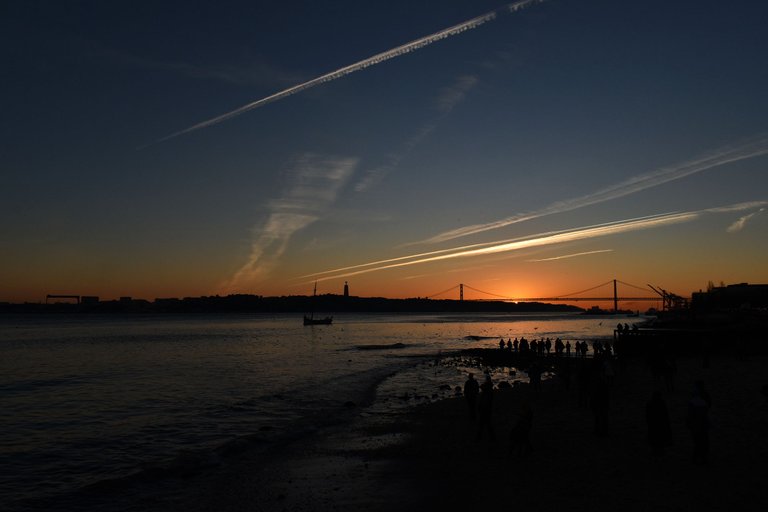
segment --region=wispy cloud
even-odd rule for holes
[[[439,113],[438,117],[422,125],[403,145],[399,150],[389,155],[388,161],[384,164],[364,172],[360,180],[354,187],[356,192],[363,192],[377,184],[400,165],[401,161],[435,130],[438,124],[453,111],[457,104],[464,100],[467,94],[478,82],[478,78],[473,75],[464,75],[457,78],[453,84],[442,89],[435,101],[435,110]]]
[[[503,219],[483,224],[476,224],[447,231],[421,241],[407,244],[412,245],[424,243],[430,244],[442,242],[500,228],[545,216],[562,213],[616,199],[695,174],[725,164],[768,154],[768,136],[762,135],[750,141],[739,145],[725,147],[696,159],[691,160],[672,167],[666,167],[641,175],[635,176],[624,181],[604,188],[590,194],[553,203],[541,209],[528,212],[519,213]]]
[[[324,83],[332,81],[366,68],[414,51],[439,41],[478,27],[497,18],[498,15],[504,12],[514,13],[534,3],[541,3],[546,0],[521,0],[439,31],[380,53],[299,84],[252,102],[226,113],[201,122],[157,140],[156,144],[179,136],[188,133],[215,125],[233,118],[252,110],[295,94]]]
[[[513,239],[477,244],[377,261],[318,273],[303,277],[312,277],[319,281],[334,279],[390,269],[452,259],[473,257],[514,251],[531,248],[589,239],[689,222],[708,214],[723,213],[727,211],[742,211],[768,205],[768,201],[757,201],[695,211],[670,213],[617,221],[601,224],[553,232],[549,232]]]
[[[743,216],[733,223],[727,228],[727,232],[732,233],[738,232],[744,229],[748,221],[765,210],[761,207],[757,212],[753,212],[749,214]]]
[[[553,261],[578,257],[589,255],[609,252],[613,252],[613,249],[607,249],[603,250],[599,250],[570,254],[558,256],[548,258],[536,259],[532,259],[526,261],[530,262],[540,262]]]
[[[243,291],[267,277],[284,253],[293,235],[318,220],[335,200],[339,191],[353,172],[358,160],[352,157],[323,157],[311,154],[302,156],[287,174],[290,183],[284,195],[268,204],[270,212],[264,224],[255,229],[254,237],[247,262],[226,282],[221,285],[219,293],[230,293]]]
[[[145,69],[163,71],[202,80],[212,80],[240,86],[285,86],[296,82],[299,77],[295,74],[287,73],[256,59],[250,59],[251,63],[247,66],[201,65],[186,62],[166,61],[153,59],[126,54],[110,50],[102,50],[113,57],[121,59],[131,65]]]
[[[465,75],[458,78],[452,86],[444,88],[437,99],[436,104],[439,111],[443,113],[450,113],[456,105],[462,101],[470,90],[475,87],[478,82],[478,77],[473,75]]]

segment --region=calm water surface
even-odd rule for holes
[[[331,326],[303,327],[299,315],[279,317],[84,317],[36,316],[0,318],[0,444],[4,470],[0,476],[0,509],[22,509],[25,501],[68,492],[99,481],[126,476],[154,464],[168,463],[188,449],[213,449],[234,438],[261,432],[266,442],[287,435],[301,435],[350,415],[350,402],[366,406],[366,414],[392,414],[419,401],[450,392],[437,390],[442,383],[454,386],[463,382],[464,376],[455,366],[433,366],[436,356],[464,348],[497,345],[499,337],[560,337],[564,340],[610,338],[617,318],[567,315],[488,315],[344,315]],[[406,346],[395,350],[384,347],[398,342]]]

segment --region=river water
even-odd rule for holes
[[[338,316],[332,326],[303,327],[300,316],[213,316],[157,317],[28,315],[0,317],[0,452],[3,470],[0,474],[0,510],[23,510],[35,502],[106,480],[117,479],[176,460],[191,447],[214,450],[239,437],[262,433],[266,443],[280,436],[297,435],[348,417],[351,409],[371,415],[389,415],[424,400],[443,397],[465,379],[465,368],[435,364],[437,358],[465,348],[498,346],[499,337],[559,338],[569,341],[611,338],[617,318],[568,314],[400,315],[359,315]],[[510,378],[508,372],[495,376],[500,379],[526,378],[522,372]]]

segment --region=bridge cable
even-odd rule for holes
[[[606,282],[588,289],[582,290],[580,291],[567,294],[560,295],[557,297],[562,298],[563,298],[583,293],[597,289],[612,283],[614,281],[612,280],[607,282]]]
[[[646,287],[642,287],[628,283],[627,283],[623,281],[617,280],[617,282],[623,284],[623,285],[638,289],[647,292],[648,290],[648,288]]]
[[[425,297],[425,298],[430,299],[439,295],[441,295],[451,291],[459,287],[459,285],[456,285],[452,287],[443,291]]]
[[[483,291],[470,286],[464,283],[464,287],[471,290],[488,295],[504,299],[511,300],[513,299],[510,297],[505,296],[492,293]]]

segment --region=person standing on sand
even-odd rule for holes
[[[532,425],[533,412],[529,404],[525,401],[521,407],[521,411],[517,422],[510,433],[510,440],[509,455],[512,456],[515,452],[519,455],[525,455],[530,452],[532,447],[530,441],[530,433]]]
[[[598,359],[593,361],[591,372],[591,379],[590,383],[591,391],[589,399],[589,404],[594,415],[595,433],[598,437],[606,437],[608,434],[608,421],[610,405],[610,393],[607,383],[601,373],[599,365],[600,361]]]
[[[697,464],[706,464],[708,461],[709,447],[709,429],[710,425],[709,416],[709,411],[711,404],[711,400],[708,394],[704,388],[702,382],[698,381],[695,385],[693,394],[688,404],[688,411],[686,419],[686,425],[690,429],[694,445],[693,461]]]
[[[469,410],[470,419],[474,421],[476,417],[477,409],[477,397],[479,393],[479,384],[474,378],[472,373],[469,373],[468,378],[464,385],[464,395],[466,399]]]
[[[541,391],[541,377],[542,371],[536,360],[532,361],[528,370],[529,380],[531,388],[535,391]]]
[[[648,439],[654,455],[663,455],[666,446],[670,444],[671,440],[671,432],[669,416],[667,407],[660,391],[655,391],[646,406],[646,416],[648,431]]]
[[[578,368],[578,403],[580,408],[588,408],[590,399],[590,387],[592,376],[587,362],[583,361],[579,361]]]
[[[493,391],[493,385],[490,374],[486,373],[484,382],[480,387],[481,392],[479,397],[478,404],[479,421],[476,436],[478,440],[482,438],[486,430],[491,440],[495,440],[495,434],[492,421]]]

